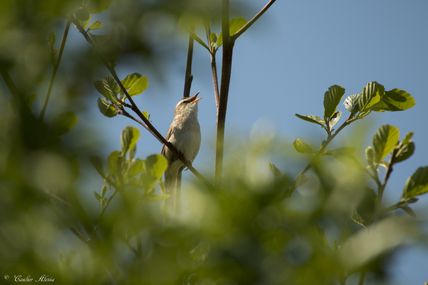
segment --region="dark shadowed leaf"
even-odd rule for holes
[[[114,104],[109,103],[105,98],[98,98],[97,102],[98,106],[100,112],[107,117],[113,117],[117,115],[118,113],[118,111],[114,105]]]
[[[78,118],[76,114],[72,112],[66,112],[59,115],[54,119],[56,132],[58,135],[62,135],[68,132],[77,124],[78,120]]]
[[[295,114],[295,116],[303,120],[313,123],[317,124],[324,127],[325,123],[325,122],[321,117],[313,115],[305,115]]]
[[[339,103],[345,92],[345,89],[342,87],[337,85],[333,85],[325,92],[324,97],[324,116],[325,120],[329,119],[336,111],[336,109]]]

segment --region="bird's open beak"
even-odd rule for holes
[[[198,91],[194,96],[193,95],[189,101],[190,102],[194,104],[195,104],[202,98],[198,97],[199,93]]]

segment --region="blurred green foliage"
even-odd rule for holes
[[[358,94],[347,97],[344,101],[349,117],[339,124],[343,113],[337,110],[346,90],[335,84],[324,93],[324,116],[297,115],[302,119],[322,127],[326,132],[326,138],[317,149],[299,138],[293,144],[299,154],[289,153],[282,140],[262,133],[244,144],[231,149],[222,182],[191,180],[183,182],[182,211],[172,216],[165,214],[164,203],[168,198],[161,181],[167,165],[162,155],[154,154],[143,159],[136,157],[136,144],[140,136],[138,129],[129,126],[123,130],[120,149],[103,158],[101,150],[76,148],[82,138],[72,133],[78,117],[86,108],[84,97],[94,88],[91,84],[102,64],[90,48],[77,45],[72,59],[65,58],[56,85],[55,102],[51,102],[46,120],[40,119],[39,112],[52,66],[57,58],[58,36],[49,36],[50,32],[56,34],[68,16],[77,17],[91,34],[108,26],[106,36],[111,42],[106,53],[112,62],[137,53],[156,62],[159,51],[151,34],[137,33],[154,15],[177,18],[182,13],[195,12],[199,15],[217,14],[218,4],[208,1],[113,1],[114,9],[106,10],[111,1],[91,0],[46,1],[2,0],[0,4],[0,94],[2,98],[0,128],[0,276],[3,284],[14,284],[17,278],[33,278],[32,284],[41,278],[54,279],[55,284],[314,284],[353,284],[365,278],[367,284],[389,283],[388,268],[392,256],[403,246],[416,241],[424,235],[410,206],[417,201],[418,196],[428,192],[428,167],[418,168],[404,185],[401,199],[392,205],[386,205],[382,198],[394,165],[411,157],[415,147],[411,132],[401,140],[398,128],[390,125],[381,126],[362,156],[363,145],[329,146],[342,129],[373,112],[406,110],[415,104],[411,95],[403,90],[395,89],[387,91],[378,82],[371,82]],[[117,115],[126,102],[115,81],[108,77],[95,83],[96,89],[102,94],[100,108],[104,114]],[[133,72],[121,81],[132,96],[144,91],[148,83],[144,76]],[[103,182],[100,190],[81,184],[83,165],[89,159],[100,176],[92,177]],[[212,34],[209,41],[217,50],[221,45],[221,35]],[[90,206],[82,192],[93,192],[97,207]],[[91,17],[104,10],[108,25]],[[238,17],[230,28],[237,29],[246,21]],[[308,164],[296,177],[297,165]]]

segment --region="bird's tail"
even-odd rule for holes
[[[179,205],[181,182],[181,178],[182,166],[178,162],[173,162],[167,169],[164,174],[165,180],[165,187],[166,193],[170,196],[166,201],[164,210],[167,216],[173,216],[178,214],[179,209]]]

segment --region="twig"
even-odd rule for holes
[[[45,115],[48,103],[51,95],[53,84],[55,80],[58,69],[63,53],[67,39],[71,22],[69,21],[71,20],[67,20],[62,39],[58,56],[53,68],[53,71],[50,80],[48,90],[46,96],[40,115],[40,119],[43,120]]]
[[[98,52],[98,54],[101,59],[106,67],[109,71],[121,90],[128,100],[130,104],[130,109],[138,115],[138,116],[144,123],[156,139],[170,149],[186,166],[194,175],[205,183],[209,185],[210,184],[206,178],[197,170],[192,166],[191,162],[186,159],[182,153],[175,148],[175,146],[165,139],[153,125],[144,115],[138,107],[120,80],[114,68],[104,56]],[[73,22],[79,31],[90,44],[94,47],[96,47],[91,37],[87,32],[77,21],[73,20]],[[96,53],[98,51],[95,49]]]
[[[193,49],[193,43],[194,41],[191,35],[189,35],[188,44],[188,50],[187,55],[186,68],[184,82],[183,98],[189,97],[190,96],[191,86],[193,78],[192,71]]]
[[[218,80],[217,66],[216,59],[216,51],[218,50],[210,45],[209,51],[210,53],[210,60],[212,77],[216,107],[217,114],[218,116],[219,106],[220,96]],[[211,32],[209,25],[206,25],[206,29],[205,27],[206,33],[207,41],[210,42],[210,38]]]
[[[367,272],[363,271],[360,273],[359,282],[358,280],[358,285],[364,285],[365,281],[366,273]]]
[[[235,40],[240,36],[256,22],[270,7],[276,0],[270,0],[257,14],[235,33],[232,37],[233,40]]]
[[[234,42],[230,36],[229,19],[229,0],[223,0],[222,13],[222,23],[223,45],[221,82],[220,91],[220,96],[217,120],[217,128],[216,151],[215,173],[215,177],[218,183],[220,180],[222,175],[222,171],[224,151],[224,140],[225,124],[227,109],[228,98],[231,74]]]
[[[323,143],[318,151],[312,159],[305,167],[297,176],[298,178],[305,174],[311,167],[313,163],[319,156],[323,154],[323,153],[327,147],[332,141],[346,126],[350,124],[350,120],[348,118],[333,134],[329,134],[327,138]]]

